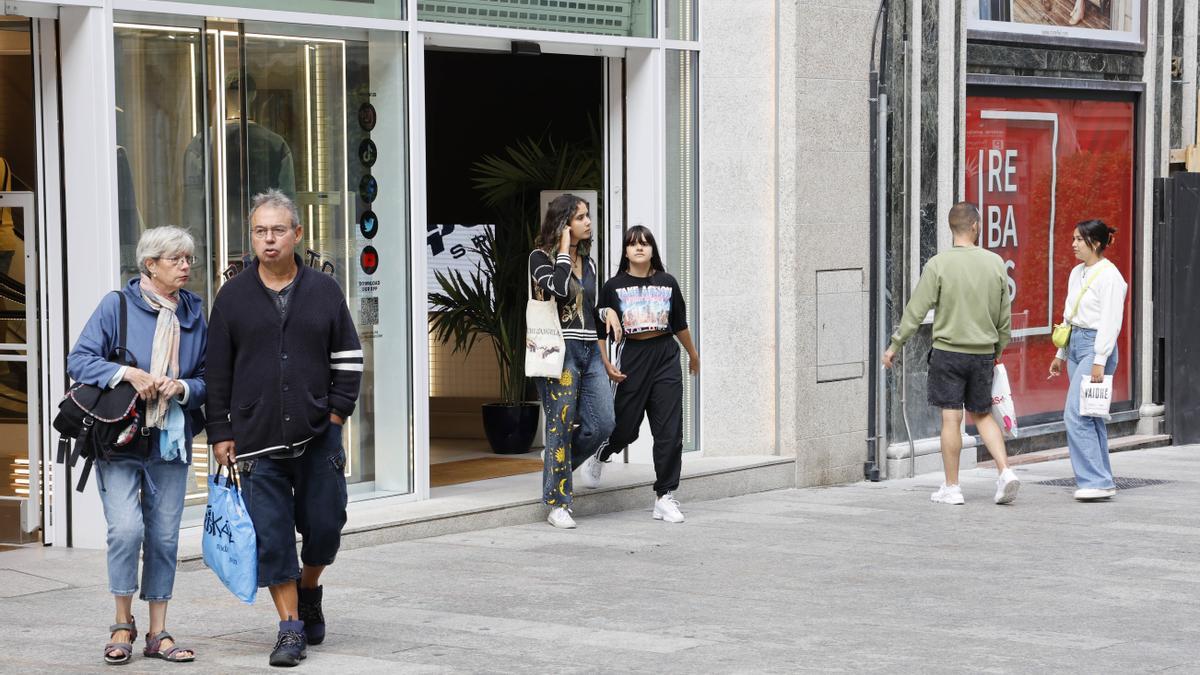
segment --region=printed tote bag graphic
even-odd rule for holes
[[[532,285],[530,285],[526,313],[526,338],[525,373],[527,377],[542,377],[559,380],[562,375],[565,355],[565,344],[558,315],[557,305],[554,299],[543,300],[535,299]],[[542,296],[542,291],[539,287],[537,295]]]
[[[204,562],[236,597],[248,604],[254,603],[257,590],[257,568],[256,535],[253,524],[244,504],[237,479],[232,475],[221,476],[222,469],[218,467],[218,473],[209,476],[208,497],[202,544]]]

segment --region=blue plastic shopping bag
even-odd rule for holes
[[[204,562],[236,597],[249,604],[254,602],[257,590],[257,558],[255,529],[243,502],[237,480],[232,475],[222,476],[219,468],[217,474],[209,476],[208,497],[202,544]]]

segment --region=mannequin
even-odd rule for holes
[[[242,203],[241,185],[241,97],[239,76],[236,72],[227,75],[225,90],[226,116],[224,124],[226,159],[224,170],[226,217],[229,228],[228,246],[231,259],[240,259],[247,242],[245,222],[249,199],[271,188],[279,189],[290,198],[295,199],[295,178],[292,153],[285,138],[252,120],[257,90],[253,77],[246,75],[248,171],[247,204]],[[202,135],[197,135],[189,144],[185,152],[185,168],[184,226],[192,229],[194,235],[203,233],[207,225],[204,218],[205,175],[204,170],[206,152]]]

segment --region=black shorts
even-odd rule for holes
[[[330,422],[324,434],[309,441],[299,457],[284,459],[262,456],[240,461],[242,497],[255,528],[257,543],[258,587],[273,586],[299,578],[301,573],[296,550],[296,532],[301,533],[303,540],[299,559],[307,566],[331,565],[340,547],[341,532],[346,522],[347,490],[344,470],[346,455],[342,443],[342,426]]]
[[[958,410],[964,408],[971,413],[988,413],[992,404],[991,390],[994,370],[994,356],[990,354],[981,355],[952,352],[932,348],[928,359],[929,367],[927,386],[927,395],[929,404],[938,408]]]

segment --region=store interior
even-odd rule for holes
[[[28,231],[32,237],[32,222],[22,209],[6,207],[0,201],[0,550],[9,545],[26,543],[30,536],[22,532],[21,503],[28,497],[30,488],[28,363],[21,359],[27,339],[25,242]],[[34,73],[30,22],[26,18],[0,17],[0,177],[0,192],[33,190],[37,170]]]
[[[446,259],[455,255],[453,242],[458,242],[458,268],[476,256],[470,238],[484,232],[483,225],[495,225],[496,240],[512,234],[513,220],[505,217],[505,204],[490,203],[488,188],[509,180],[514,194],[523,191],[536,202],[539,190],[557,186],[540,186],[528,179],[531,173],[517,170],[540,151],[553,159],[555,152],[576,160],[579,153],[592,153],[597,167],[603,166],[601,135],[605,98],[604,59],[597,57],[550,54],[525,55],[471,51],[426,51],[427,256],[432,276],[426,281],[431,291],[441,290],[431,270],[446,271],[457,264]],[[481,406],[501,400],[500,369],[491,340],[479,339],[469,353],[457,352],[430,334],[430,478],[432,487],[540,471],[542,464],[538,438],[528,453],[500,454],[493,451],[484,433]],[[491,158],[513,165],[510,171],[482,171],[479,163]],[[591,205],[595,233],[604,232],[602,204]],[[525,390],[524,400],[537,400],[531,382]],[[602,185],[571,185],[603,193]]]

